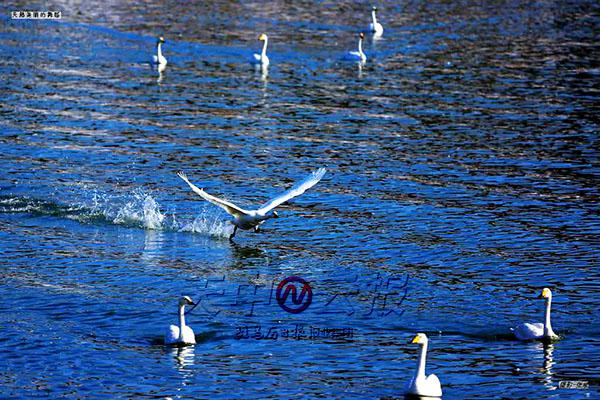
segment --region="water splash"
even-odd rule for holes
[[[189,232],[205,234],[217,237],[229,237],[231,234],[233,229],[231,224],[221,219],[217,213],[210,212],[205,209],[192,221],[182,224],[178,230],[184,232]]]
[[[233,228],[231,224],[222,218],[221,214],[217,211],[205,209],[191,220],[187,217],[179,215],[172,211],[162,212],[158,201],[151,193],[139,188],[127,194],[114,194],[102,193],[95,189],[87,191],[84,196],[88,198],[76,201],[72,204],[63,204],[56,202],[27,197],[11,196],[0,196],[0,213],[27,213],[39,215],[46,215],[65,218],[77,221],[81,223],[107,223],[153,230],[196,233],[221,238],[229,237]]]
[[[159,204],[151,195],[146,193],[142,189],[138,189],[133,192],[133,198],[120,208],[117,213],[112,222],[116,224],[131,225],[140,225],[147,229],[163,229],[163,222],[166,216],[161,213]],[[111,218],[110,211],[105,216],[109,219]]]

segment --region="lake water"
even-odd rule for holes
[[[357,33],[369,23],[370,4],[350,2],[211,2],[183,6],[175,2],[66,2],[60,21],[11,21],[10,11],[36,8],[15,0],[0,4],[0,163],[0,398],[400,398],[416,366],[417,348],[406,343],[419,331],[430,337],[427,371],[440,377],[446,399],[533,398],[571,399],[600,398],[600,245],[599,74],[598,41],[600,5],[594,1],[388,2],[378,4],[385,33],[378,41],[367,36],[364,46],[368,59],[364,67],[340,61],[346,51],[356,49]],[[238,231],[234,244],[226,239],[232,230],[225,213],[195,195],[175,173],[183,169],[194,183],[243,206],[259,205],[322,165],[329,170],[319,184],[279,209],[280,218],[263,224],[263,232]],[[551,346],[513,341],[508,328],[524,321],[542,322],[544,303],[536,297],[544,286],[553,289],[553,327],[564,338]],[[200,303],[186,318],[198,335],[198,345],[174,350],[161,344],[164,328],[177,321],[177,301],[184,293]],[[300,313],[288,313],[276,302],[278,284],[291,275],[304,279],[312,289],[311,305]],[[256,37],[264,31],[269,35],[269,74],[254,70],[246,61],[262,46]],[[161,77],[148,66],[158,34],[166,37],[163,49],[169,63]],[[572,381],[587,381],[586,388],[563,388]]]

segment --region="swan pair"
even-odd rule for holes
[[[358,50],[356,51],[351,51],[346,54],[345,59],[351,61],[356,61],[362,64],[366,62],[367,58],[362,48],[362,44],[364,39],[364,33],[359,33]],[[372,22],[368,25],[367,31],[372,33],[375,38],[381,37],[383,33],[383,26],[377,20],[376,14],[377,12],[377,7],[373,7],[371,12],[372,18]]]
[[[410,343],[418,343],[421,347],[416,372],[407,386],[406,394],[431,397],[442,397],[442,392],[440,382],[436,375],[432,374],[427,377],[425,373],[426,356],[428,345],[428,337],[423,333],[418,333]],[[556,340],[560,337],[552,330],[550,315],[551,311],[552,291],[548,288],[544,288],[539,297],[545,299],[546,304],[544,318],[544,323],[524,323],[516,328],[510,328],[517,339],[525,341],[530,340]]]
[[[310,174],[303,180],[297,183],[291,188],[270,200],[259,208],[254,210],[246,210],[226,200],[210,195],[190,182],[184,172],[178,172],[178,176],[187,183],[192,190],[204,199],[222,208],[235,219],[232,222],[234,229],[229,239],[232,240],[236,233],[237,229],[249,230],[252,229],[258,233],[259,226],[269,219],[278,218],[278,214],[274,209],[283,203],[303,193],[320,181],[326,171],[325,167],[319,169]]]
[[[170,325],[165,334],[164,342],[168,345],[189,345],[196,344],[195,335],[191,327],[187,326],[185,322],[185,305],[196,305],[189,296],[183,296],[179,301],[179,325]]]

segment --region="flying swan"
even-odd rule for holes
[[[167,60],[163,55],[161,49],[162,42],[163,43],[165,43],[165,39],[161,36],[157,40],[156,48],[157,54],[152,56],[152,59],[151,64],[162,66],[166,66],[167,64]]]
[[[427,348],[428,348],[428,339],[425,333],[419,333],[412,339],[411,344],[419,344],[421,347],[416,371],[413,377],[407,386],[406,393],[408,395],[413,395],[431,397],[442,397],[442,391],[440,382],[437,376],[433,374],[426,376],[425,372]]]
[[[195,336],[193,330],[185,324],[185,305],[196,305],[189,296],[184,296],[179,301],[179,326],[174,325],[170,325],[165,334],[165,344],[170,345],[187,345],[196,344]]]
[[[234,230],[229,239],[232,240],[235,235],[238,228],[245,230],[253,229],[258,232],[259,226],[267,220],[273,218],[278,218],[278,214],[274,209],[283,203],[295,197],[300,195],[320,181],[327,169],[320,168],[306,177],[303,181],[298,182],[291,188],[285,192],[263,204],[259,209],[253,210],[246,210],[239,207],[228,201],[218,198],[207,193],[190,182],[184,172],[180,171],[177,175],[188,184],[194,192],[206,200],[222,208],[229,214],[235,218],[232,222],[234,226]]]
[[[560,337],[554,333],[551,325],[551,321],[550,317],[551,309],[552,294],[550,288],[544,288],[538,298],[544,298],[546,303],[545,310],[545,316],[544,323],[524,323],[515,328],[511,328],[512,331],[517,339],[525,341],[530,340],[555,340]]]

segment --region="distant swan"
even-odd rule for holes
[[[179,326],[174,325],[170,325],[165,334],[165,344],[169,345],[176,344],[185,345],[196,344],[195,336],[193,330],[185,324],[185,305],[196,305],[189,296],[184,296],[179,301]]]
[[[364,34],[362,32],[359,34],[358,51],[351,51],[346,54],[345,59],[349,61],[357,61],[362,63],[366,62],[367,58],[365,54],[362,49],[362,43],[364,38]]]
[[[266,53],[267,48],[268,44],[268,36],[264,33],[259,36],[258,40],[264,42],[263,45],[262,51],[260,54],[254,53],[253,56],[252,63],[258,65],[265,67],[269,65],[269,59]]]
[[[161,66],[166,66],[167,64],[167,60],[163,55],[161,49],[161,45],[166,42],[162,36],[157,39],[156,49],[157,53],[157,54],[152,56],[152,62],[150,63]]]
[[[511,328],[512,331],[517,339],[526,341],[527,340],[555,340],[560,337],[554,333],[551,324],[551,320],[550,316],[551,312],[551,308],[552,294],[550,289],[544,287],[539,297],[546,299],[545,314],[544,323],[524,323],[515,328]]]
[[[442,397],[442,392],[441,385],[438,377],[434,374],[427,376],[425,372],[427,348],[428,348],[428,339],[425,333],[418,333],[412,340],[410,343],[415,343],[420,344],[421,348],[418,360],[417,369],[413,377],[407,386],[406,393],[408,395],[414,395],[432,397]]]
[[[371,15],[372,15],[372,23],[369,24],[368,31],[372,33],[373,33],[373,35],[377,37],[382,35],[383,33],[383,26],[378,22],[376,17],[377,7],[373,7]]]
[[[190,182],[184,172],[178,172],[178,176],[188,184],[192,190],[206,200],[222,208],[229,214],[233,216],[234,230],[229,239],[233,239],[238,228],[245,230],[253,229],[257,232],[260,225],[270,218],[278,218],[278,214],[274,209],[283,203],[303,193],[320,181],[327,169],[320,168],[309,175],[302,181],[297,183],[291,188],[285,192],[263,204],[260,209],[252,210],[245,210],[225,200],[218,198],[207,193]]]

